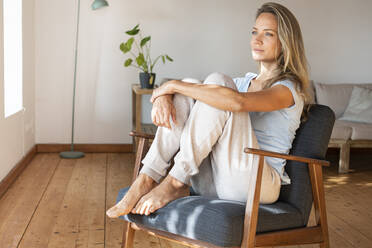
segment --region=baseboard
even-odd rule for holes
[[[133,145],[131,144],[74,144],[74,150],[83,152],[88,153],[129,153],[133,152]],[[71,145],[69,144],[38,144],[36,145],[37,149],[37,153],[50,153],[66,151],[70,151],[71,149]]]
[[[0,199],[3,195],[23,171],[31,161],[34,157],[36,155],[37,151],[36,145],[34,145],[27,153],[16,165],[7,175],[0,183]]]

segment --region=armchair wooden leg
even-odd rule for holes
[[[329,241],[328,226],[326,209],[325,202],[325,198],[324,187],[323,182],[322,167],[314,164],[309,164],[310,177],[312,182],[312,186],[314,202],[314,207],[316,219],[316,223],[322,228],[322,234],[323,242],[319,244],[321,248],[330,248]]]
[[[133,248],[133,244],[134,240],[135,230],[131,227],[131,223],[127,222],[125,222],[123,231],[122,244],[121,248]]]

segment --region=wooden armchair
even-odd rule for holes
[[[329,107],[321,105],[314,105],[311,109],[307,121],[301,124],[294,141],[289,155],[249,148],[245,148],[243,152],[259,155],[259,162],[248,179],[250,187],[246,204],[238,202],[206,198],[199,196],[191,196],[178,199],[170,203],[149,216],[135,215],[131,214],[119,217],[126,220],[123,236],[122,247],[128,248],[133,247],[134,234],[136,230],[143,230],[153,235],[192,247],[250,247],[281,246],[305,244],[320,244],[320,247],[329,247],[329,242],[325,200],[322,176],[322,166],[328,166],[329,162],[319,159],[324,158],[334,122],[334,113]],[[272,204],[259,204],[263,162],[265,156],[287,159],[286,170],[291,179],[291,185],[282,185],[279,200]],[[137,176],[141,166],[141,161],[148,149],[149,141],[155,136],[132,131],[131,135],[139,138],[133,181]],[[307,226],[312,205],[313,204],[315,212],[315,226]],[[119,191],[117,201],[121,200],[128,188]]]

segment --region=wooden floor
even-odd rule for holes
[[[121,188],[128,185],[131,178],[134,159],[133,154],[86,154],[86,158],[75,160],[60,159],[58,154],[46,154],[37,155],[17,180],[0,200],[0,248],[7,248],[19,247],[26,248],[55,248],[94,247],[119,248],[121,244],[121,238],[123,222],[117,219],[106,218],[105,211],[114,204],[117,192]],[[372,154],[360,154],[352,155],[352,165],[356,171],[347,175],[338,175],[336,169],[337,153],[327,157],[332,163],[332,167],[325,171],[326,195],[331,246],[335,248],[343,247],[368,248],[372,247]],[[135,240],[135,247],[177,248],[184,247],[137,232]],[[317,247],[315,246],[300,246],[304,247]]]

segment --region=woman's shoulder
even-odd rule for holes
[[[272,84],[271,87],[278,85],[282,85],[287,87],[288,88],[289,88],[293,95],[299,96],[299,91],[300,91],[298,87],[299,87],[299,84],[294,81],[295,80],[289,79],[284,78],[277,81]]]
[[[281,79],[283,80],[279,80],[271,85],[271,87],[278,85],[281,85],[285,86],[291,91],[295,104],[290,107],[289,108],[289,109],[293,109],[296,107],[300,109],[302,109],[304,103],[302,98],[299,93],[299,90],[297,89],[298,85],[297,83],[290,79]]]

